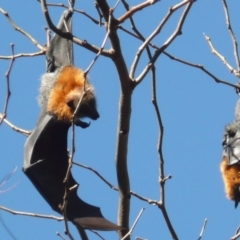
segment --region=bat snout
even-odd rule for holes
[[[235,202],[235,208],[237,208],[238,204],[240,201],[240,185],[238,184],[234,186],[234,199],[233,199]]]
[[[94,120],[97,120],[100,116],[97,110],[96,109],[92,109],[94,110],[90,113],[90,118]]]

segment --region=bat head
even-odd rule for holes
[[[96,105],[96,100],[93,89],[84,73],[81,69],[74,67],[73,62],[73,45],[71,40],[67,40],[55,34],[46,53],[47,61],[47,73],[42,76],[42,82],[40,90],[39,102],[43,110],[56,117],[57,120],[70,123],[76,108],[78,109],[74,118],[74,121],[83,128],[90,124],[81,124],[80,118],[88,117],[94,120],[99,119],[99,114]],[[60,20],[58,27],[62,32],[71,32],[72,28],[72,12],[68,11],[65,11]],[[77,107],[80,100],[81,100],[79,108]],[[84,93],[84,88],[87,91]]]
[[[79,106],[78,106],[80,98],[79,91],[73,91],[69,97],[70,100],[67,103],[67,104],[71,109],[73,113],[76,109],[77,107],[76,118],[81,118],[88,117],[94,120],[98,119],[99,118],[99,114],[97,110],[95,95],[94,94],[93,89],[91,86],[90,89],[87,90],[84,95]]]
[[[224,150],[223,155],[225,155],[228,159],[228,165],[239,164],[240,162],[240,124],[238,123],[233,123],[226,126],[224,136],[222,145],[223,145]]]

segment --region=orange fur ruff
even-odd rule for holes
[[[234,199],[234,188],[236,184],[238,184],[240,185],[240,164],[228,165],[228,158],[225,156],[224,155],[220,166],[220,170],[221,170],[224,183],[225,187],[225,191],[228,198],[232,200]]]
[[[65,66],[61,71],[58,76],[56,80],[53,88],[50,94],[48,104],[47,111],[57,116],[58,120],[69,121],[71,121],[73,116],[73,111],[67,104],[69,101],[74,100],[79,100],[83,91],[85,78],[84,77],[84,73],[81,69],[71,66]],[[85,86],[87,87],[90,85],[86,79]]]

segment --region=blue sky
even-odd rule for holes
[[[238,97],[234,89],[225,85],[215,83],[212,79],[200,70],[172,61],[162,54],[156,64],[157,70],[157,95],[164,125],[164,136],[163,151],[165,162],[165,175],[170,174],[174,177],[166,182],[166,206],[171,220],[179,239],[198,239],[205,217],[209,220],[202,239],[229,239],[240,224],[239,217],[240,208],[234,210],[234,203],[226,199],[219,167],[222,151],[221,142],[225,125],[233,121],[235,105]],[[93,167],[109,180],[113,185],[117,185],[115,166],[116,143],[120,86],[116,70],[110,59],[101,56],[89,73],[90,79],[96,90],[100,119],[91,123],[87,130],[77,129],[77,136],[75,161]],[[237,83],[236,77],[230,73],[220,60],[212,54],[202,33],[209,35],[218,51],[235,67],[232,43],[226,25],[222,1],[198,0],[193,6],[183,27],[183,34],[177,38],[167,50],[171,55],[196,63],[202,64],[216,76],[231,83]],[[133,95],[131,129],[129,141],[128,164],[132,190],[146,197],[159,200],[158,170],[159,166],[157,151],[158,128],[155,113],[151,101],[151,81],[149,73],[146,78],[135,90]],[[21,170],[23,162],[23,149],[26,137],[15,132],[4,123],[0,126],[0,180],[18,166],[17,171],[0,190],[6,189],[17,183],[15,187],[9,191],[0,194],[0,205],[14,210],[58,216],[46,203]],[[8,120],[19,127],[29,130],[34,129],[40,110],[37,101],[40,78],[45,70],[45,56],[31,58],[20,58],[15,61],[10,77],[11,95],[8,111]],[[2,220],[18,240],[45,239],[61,239],[56,235],[57,231],[63,234],[64,230],[63,222],[14,215],[0,210],[0,240],[13,240],[4,227]],[[90,171],[74,166],[73,173],[74,177],[80,184],[78,192],[82,199],[89,203],[100,207],[104,217],[117,223],[118,193],[110,188]],[[7,11],[18,25],[27,31],[43,45],[46,43],[45,22],[40,5],[37,1],[21,0],[23,1],[1,1],[0,7]],[[132,197],[131,202],[130,224],[132,224],[143,206],[145,210],[133,232],[132,239],[138,236],[150,240],[171,238],[159,209]],[[15,43],[15,53],[32,53],[38,50],[28,39],[13,29],[5,17],[0,13],[0,24],[2,31],[0,55],[11,55],[10,43]],[[143,35],[147,37],[156,27],[171,5],[178,3],[176,0],[162,1],[136,14],[135,20]],[[81,39],[85,39],[90,43],[100,46],[105,35],[105,31],[80,14],[74,14],[74,34]],[[129,68],[140,45],[138,41],[119,30],[123,53]],[[83,69],[87,68],[95,55],[79,46],[75,46],[75,65]],[[0,112],[3,111],[6,94],[6,81],[5,74],[11,61],[0,60]],[[238,28],[240,3],[236,1],[228,1],[232,24],[236,37],[240,39]],[[167,24],[159,36],[153,42],[160,46],[174,29],[180,15],[180,10]],[[92,1],[76,1],[76,8],[83,10],[97,18],[97,14]],[[57,23],[63,8],[51,9],[52,20]],[[115,232],[101,232],[104,239],[119,239]],[[146,56],[140,62],[137,73],[148,63]],[[115,17],[122,16],[123,10],[121,2],[115,13]],[[70,224],[72,233],[78,240],[78,235],[74,227]],[[94,240],[99,238],[88,231],[89,239]],[[129,6],[134,6],[142,1],[133,0]],[[124,26],[130,30],[130,26],[127,21]],[[109,1],[110,6],[114,5],[116,1]]]

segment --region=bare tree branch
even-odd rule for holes
[[[98,53],[100,50],[100,48],[90,44],[85,40],[81,40],[74,36],[72,33],[68,32],[64,32],[59,29],[52,23],[48,10],[47,5],[45,0],[41,0],[41,3],[44,15],[46,20],[48,24],[50,29],[57,34],[63,38],[70,40],[79,45],[95,53]],[[106,50],[102,50],[100,54],[107,57],[111,57],[112,53]]]
[[[69,230],[68,224],[67,215],[66,211],[68,202],[68,197],[72,190],[74,190],[79,186],[77,185],[73,186],[69,186],[69,179],[73,163],[73,159],[75,151],[75,125],[74,120],[77,112],[80,106],[82,101],[86,94],[86,92],[90,89],[85,90],[85,88],[84,87],[84,91],[81,97],[73,114],[72,119],[72,137],[71,141],[72,145],[71,154],[69,158],[68,164],[68,168],[66,174],[66,175],[63,181],[65,185],[65,192],[63,198],[63,203],[60,207],[61,210],[64,217],[65,229],[65,234],[67,234],[71,240],[73,240],[73,238]],[[77,228],[82,239],[82,240],[86,240],[88,239],[86,234],[84,230],[79,226],[76,225]]]
[[[103,25],[102,18],[103,20],[103,16],[100,10],[97,2],[94,3],[96,9],[99,16],[99,24],[100,26]]]
[[[5,115],[0,113],[0,119],[2,120],[8,125],[15,131],[21,133],[26,136],[29,136],[31,133],[31,131],[28,131],[17,127],[8,121],[4,116]]]
[[[198,240],[201,240],[205,229],[207,224],[207,221],[209,220],[205,219],[204,222],[202,229],[199,236]]]
[[[19,215],[26,216],[35,217],[49,219],[60,221],[63,221],[64,220],[63,217],[58,217],[51,215],[45,215],[33,213],[22,212],[13,210],[2,206],[0,206],[0,210],[3,210],[7,212],[11,213],[15,215]]]
[[[127,234],[129,227],[130,196],[130,185],[127,164],[128,140],[130,126],[131,106],[132,84],[129,78],[128,70],[125,61],[123,57],[119,38],[117,34],[115,25],[116,21],[113,15],[112,18],[110,29],[109,37],[113,52],[112,58],[118,72],[121,86],[120,103],[119,115],[118,130],[117,142],[116,165],[117,176],[119,188],[119,199],[118,220],[118,224],[124,228],[119,232],[119,238],[123,237]],[[109,7],[105,0],[97,0],[97,4],[106,22],[108,22],[109,16],[112,12]],[[129,240],[129,237],[126,239]]]
[[[26,57],[33,57],[43,55],[45,54],[45,51],[38,51],[40,52],[30,53],[23,53],[17,54],[13,56],[1,56],[0,54],[0,59],[7,60],[9,60],[13,58],[17,59],[15,58]]]
[[[14,44],[11,44],[12,57],[11,60],[9,68],[6,73],[5,75],[6,77],[7,92],[4,108],[3,113],[1,117],[0,124],[1,125],[3,121],[7,116],[7,112],[9,100],[11,95],[10,86],[10,74],[13,66],[14,60],[15,62],[14,53]]]
[[[229,14],[228,7],[226,0],[223,0],[224,9],[226,20],[227,27],[230,33],[230,35],[232,39],[234,50],[234,54],[237,67],[238,70],[237,71],[239,75],[240,70],[239,53],[238,52],[238,44],[236,39],[231,25],[230,18]],[[240,76],[237,76],[239,77],[240,77]]]
[[[163,53],[167,56],[172,60],[174,60],[182,63],[199,69],[206,73],[208,75],[212,78],[213,78],[216,83],[220,83],[233,87],[237,89],[240,89],[240,86],[237,84],[233,84],[229,82],[222,80],[218,78],[210,72],[204,68],[204,66],[200,64],[197,64],[189,62],[186,61],[178,58],[164,51]]]
[[[181,7],[187,4],[187,5],[182,15],[174,32],[173,33],[165,42],[155,53],[151,61],[145,68],[141,73],[135,80],[135,83],[138,84],[142,81],[151,68],[153,63],[157,60],[160,55],[172,42],[176,37],[182,33],[182,27],[185,21],[187,15],[194,1],[195,0],[185,0],[180,3],[170,8],[169,12],[167,14],[156,29],[145,41],[141,46],[138,51],[131,67],[130,74],[130,79],[134,79],[135,70],[141,55],[143,51],[150,42],[160,31],[172,14],[174,12]]]
[[[129,231],[121,240],[125,240],[128,236],[131,236],[134,229],[142,214],[145,209],[146,208],[142,208],[136,219],[133,224],[130,230]]]
[[[148,203],[155,206],[159,206],[160,208],[160,204],[157,200],[153,200],[142,196],[132,191],[130,191],[130,194],[138,198],[139,199]]]
[[[207,41],[213,54],[217,56],[229,70],[231,73],[235,73],[233,74],[238,77],[240,76],[238,71],[231,66],[227,61],[225,57],[220,54],[214,47],[211,41],[210,37],[208,37],[208,36],[204,34],[205,38]]]
[[[160,1],[158,0],[146,0],[146,1],[138,5],[133,7],[127,12],[122,16],[119,18],[118,19],[119,24],[122,23],[129,18],[133,16],[136,12],[141,10],[145,8],[158,2]]]
[[[115,186],[112,184],[105,178],[96,170],[88,166],[81,164],[82,163],[73,162],[73,164],[91,171],[94,173],[105,183],[112,189],[116,191],[119,191],[119,189]],[[157,200],[153,200],[142,196],[135,192],[131,190],[130,193],[133,196],[152,205],[155,205],[160,206],[160,204]]]
[[[229,239],[231,240],[235,240],[240,237],[240,226],[239,226],[236,231],[234,236],[231,238]]]
[[[11,237],[13,240],[17,240],[17,239],[13,233],[12,234],[12,229],[9,229],[9,228],[6,224],[1,215],[0,216],[0,221],[2,225],[7,232]]]
[[[156,92],[156,70],[154,64],[153,65],[152,69],[151,67],[152,75],[152,101],[154,105],[159,125],[160,130],[159,137],[159,145],[158,149],[160,161],[160,170],[159,175],[160,173],[160,178],[159,178],[161,189],[160,187],[161,193],[161,202],[158,202],[141,196],[131,191],[131,194],[135,196],[144,201],[148,202],[149,204],[156,205],[161,209],[164,207],[165,209],[165,204],[161,204],[164,203],[165,195],[164,187],[167,180],[171,178],[171,174],[166,177],[164,175],[164,163],[162,151],[163,130],[163,126],[159,109],[157,101]],[[176,234],[172,226],[166,211],[164,208],[165,212],[164,217],[166,217],[165,221],[168,225],[170,231],[174,239],[178,239],[177,238]],[[137,29],[132,17],[130,17],[131,25],[132,23],[132,28],[137,35],[137,37],[143,41],[145,41],[144,37],[142,35]],[[152,56],[148,45],[146,48],[148,56],[150,61],[152,60]],[[128,9],[128,4],[124,1],[123,1],[125,8]]]
[[[188,62],[182,59],[180,59],[172,55],[165,51],[163,51],[163,55],[164,54],[170,58],[172,60],[174,60],[187,65],[190,66],[197,68],[201,70],[206,73],[206,74],[212,78],[213,78],[216,83],[221,83],[226,85],[229,86],[233,87],[240,90],[240,86],[238,84],[234,84],[218,78],[204,67],[204,66],[200,64],[196,64],[194,63]],[[124,28],[121,26],[118,28],[120,29],[134,37],[138,39],[142,40],[141,37],[140,37]],[[150,42],[149,45],[155,49],[159,49],[158,47]]]
[[[18,31],[24,35],[33,42],[34,46],[35,44],[37,48],[42,51],[45,51],[45,48],[39,44],[37,40],[35,39],[28,33],[16,25],[9,15],[8,12],[4,11],[1,7],[0,9],[0,12],[4,14],[7,18],[10,23],[15,30]]]
[[[76,226],[78,231],[81,238],[81,240],[89,240],[85,230],[84,229],[84,228],[79,225],[78,226],[74,225]]]
[[[89,231],[90,231],[98,236],[100,239],[105,240],[97,231],[89,229]]]
[[[230,240],[236,240],[240,237],[240,233],[238,233],[232,237],[231,238]]]
[[[82,163],[73,162],[73,164],[74,164],[81,167],[89,170],[93,172],[104,182],[112,189],[118,191],[120,190],[115,186],[113,185],[100,174],[99,172],[92,168],[88,166],[81,164]]]
[[[165,204],[165,186],[166,180],[171,178],[171,174],[167,177],[165,177],[164,168],[164,159],[162,149],[163,144],[164,128],[159,108],[157,100],[156,87],[156,75],[155,68],[153,68],[152,85],[152,102],[155,110],[158,123],[159,127],[158,151],[159,157],[159,174],[160,194],[160,200],[158,204],[158,206],[161,210],[168,228],[171,234],[172,238],[173,239],[177,240],[178,238],[176,233],[173,227],[167,212]]]
[[[56,232],[56,235],[60,237],[62,240],[67,240],[58,232]]]
[[[73,11],[76,12],[77,12],[85,16],[95,23],[95,24],[99,24],[99,21],[98,21],[85,12],[86,11],[80,10],[73,8]],[[62,7],[68,9],[69,7],[62,3],[57,4],[55,3],[46,3],[48,7],[49,6],[58,7]],[[42,1],[38,0],[37,1],[41,3],[41,2]]]
[[[90,64],[88,68],[85,70],[84,75],[86,76],[90,70],[91,68],[94,64],[98,58],[100,54],[101,54],[103,50],[109,35],[110,31],[111,19],[112,19],[110,16],[108,24],[107,32],[104,39],[100,49],[99,51],[93,60]]]

